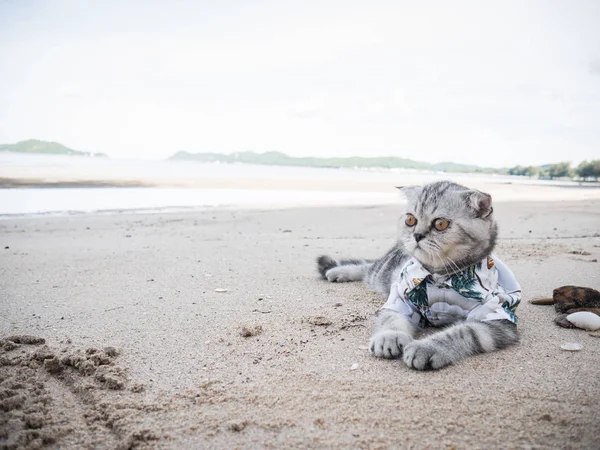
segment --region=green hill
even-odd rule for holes
[[[172,160],[189,160],[201,162],[241,163],[271,165],[296,166],[334,168],[404,168],[450,172],[506,173],[504,169],[483,168],[478,166],[445,162],[433,164],[399,157],[355,157],[333,158],[303,157],[292,157],[280,152],[257,153],[253,152],[241,152],[230,154],[208,153],[192,153],[181,151],[168,158]]]
[[[30,153],[41,154],[68,155],[95,157],[106,157],[106,155],[102,153],[97,153],[83,152],[71,149],[57,142],[53,142],[30,139],[30,140],[21,141],[15,144],[0,144],[0,152]]]

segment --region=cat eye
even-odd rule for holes
[[[409,214],[408,214],[405,220],[405,224],[409,227],[412,227],[416,225],[417,221],[417,220],[413,215]]]
[[[438,231],[443,231],[447,229],[449,225],[449,223],[446,219],[440,218],[433,220],[433,227]]]

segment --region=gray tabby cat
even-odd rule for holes
[[[448,181],[442,181],[419,187],[409,187],[401,188],[408,200],[407,210],[401,219],[398,243],[379,260],[346,259],[337,261],[328,256],[318,257],[318,269],[323,278],[331,282],[344,282],[364,280],[368,287],[388,296],[393,282],[398,279],[403,265],[413,256],[432,274],[433,279],[443,279],[483,260],[493,251],[497,236],[497,228],[489,195]],[[472,355],[494,351],[518,343],[519,337],[515,324],[507,320],[475,321],[459,322],[423,339],[415,339],[417,328],[402,315],[392,310],[382,309],[378,314],[375,330],[370,342],[370,351],[375,357],[390,358],[402,358],[406,366],[420,370],[439,369]]]

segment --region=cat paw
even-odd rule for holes
[[[402,356],[404,346],[413,339],[404,333],[393,330],[384,330],[375,333],[371,338],[369,348],[372,355],[381,358],[398,358]]]
[[[325,275],[326,279],[330,282],[347,282],[354,281],[346,272],[345,268],[341,267],[335,267],[328,270]]]
[[[430,344],[417,341],[414,341],[404,347],[403,360],[408,367],[420,370],[437,370],[452,364],[445,356],[444,352],[440,349]]]

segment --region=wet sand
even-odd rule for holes
[[[396,206],[318,208],[259,211],[226,210],[146,215],[129,214],[0,220],[0,337],[5,338],[0,347],[0,445],[59,448],[288,448],[292,447],[377,448],[596,448],[600,418],[600,340],[584,331],[558,328],[552,306],[533,306],[526,301],[536,296],[550,296],[554,287],[571,284],[600,288],[600,200],[581,201],[498,202],[495,207],[501,230],[497,253],[512,267],[524,289],[524,301],[518,310],[523,343],[507,351],[475,357],[442,371],[425,373],[409,370],[401,362],[373,359],[366,350],[375,311],[384,300],[359,284],[328,284],[317,277],[314,260],[318,254],[376,257],[386,251],[395,237]],[[562,352],[561,343],[578,342],[584,346],[581,352]],[[23,340],[22,334],[45,339],[45,343]],[[589,255],[571,254],[584,249]]]

